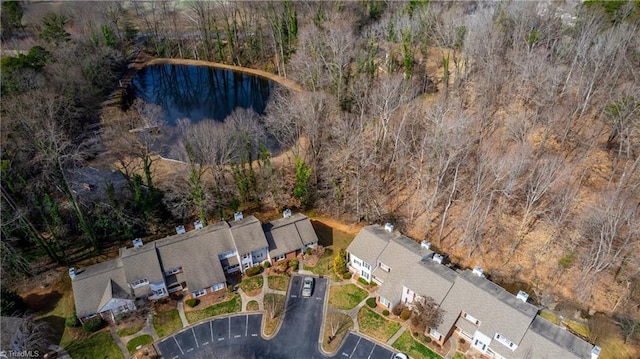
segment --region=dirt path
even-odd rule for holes
[[[266,71],[256,69],[218,63],[198,60],[182,59],[158,58],[154,58],[136,65],[136,67],[141,68],[146,66],[162,64],[195,65],[193,66],[207,66],[217,68],[225,69],[238,72],[242,72],[252,74],[278,83],[294,91],[305,91],[300,85],[293,81]]]

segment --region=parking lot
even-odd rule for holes
[[[268,341],[261,336],[262,314],[244,314],[210,320],[183,330],[158,342],[156,346],[163,357],[167,359],[190,358],[232,358],[236,359],[251,358],[277,359],[290,358],[328,358],[320,351],[321,331],[324,304],[328,283],[326,279],[316,278],[313,292],[310,297],[302,297],[302,277],[294,275],[288,292],[283,322],[276,336]],[[350,333],[333,357],[338,358],[367,359],[392,359],[394,352],[355,333]]]

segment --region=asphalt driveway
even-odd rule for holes
[[[314,290],[311,297],[301,297],[302,276],[293,276],[287,296],[284,318],[280,329],[275,337],[268,341],[260,336],[262,314],[246,314],[210,320],[185,329],[155,344],[163,357],[169,359],[187,358],[240,359],[260,358],[269,359],[327,358],[319,349],[324,302],[327,291],[328,279],[316,278]],[[391,359],[394,353],[384,347],[351,332],[341,347],[333,357],[339,358],[370,359]]]

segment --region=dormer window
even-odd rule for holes
[[[145,277],[145,278],[140,279],[131,283],[130,282],[130,287],[133,289],[149,284],[148,278]]]
[[[476,325],[480,325],[480,321],[476,318],[469,314],[465,312],[462,313],[463,318],[464,318],[469,321]]]
[[[381,262],[380,261],[379,265],[381,269],[387,272],[390,272],[391,268],[385,264]]]
[[[164,273],[165,275],[166,276],[174,274],[181,272],[182,272],[182,267],[174,267],[169,269]]]

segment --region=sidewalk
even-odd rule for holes
[[[410,322],[411,321],[407,320],[405,322],[397,332],[388,340],[387,340],[386,344],[390,346],[406,331],[410,324]]]
[[[117,334],[117,326],[113,324],[112,323],[109,327],[110,333],[113,339],[116,344],[120,349],[122,353],[124,358],[127,359],[131,358],[131,357],[128,350],[126,346],[121,339]]]
[[[178,302],[177,307],[181,321],[182,321],[183,328],[185,328],[189,326],[189,323],[186,317],[184,309],[184,300],[182,297]]]

